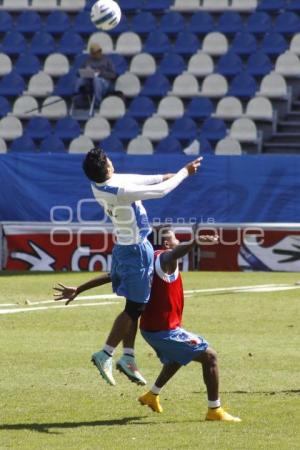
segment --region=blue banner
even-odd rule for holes
[[[294,156],[249,155],[236,157],[224,156],[206,156],[198,173],[186,180],[174,191],[164,198],[145,202],[150,220],[157,218],[164,221],[169,219],[187,221],[195,218],[199,222],[211,221],[232,223],[237,222],[300,222],[300,157]],[[86,199],[93,199],[89,183],[82,170],[81,166],[84,155],[54,154],[39,155],[25,154],[0,154],[0,221],[39,221],[48,222],[52,219],[76,222],[80,219],[98,221],[104,216],[100,206]],[[116,171],[124,173],[137,173],[146,174],[176,172],[193,158],[181,155],[128,156],[124,154],[111,154]]]

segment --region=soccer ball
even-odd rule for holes
[[[113,0],[98,0],[93,6],[91,10],[91,20],[95,26],[99,29],[104,30],[109,30],[115,28],[119,23],[121,19],[121,10],[118,4]]]

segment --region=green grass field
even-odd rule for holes
[[[299,289],[273,292],[217,293],[196,294],[186,298],[184,325],[186,329],[201,333],[218,352],[221,377],[221,400],[230,412],[241,417],[243,422],[239,424],[205,422],[206,398],[200,365],[194,363],[182,369],[162,392],[161,402],[165,412],[159,415],[139,405],[136,399],[145,389],[131,383],[121,374],[115,372],[116,388],[106,385],[90,361],[90,354],[101,347],[114,318],[124,305],[122,301],[109,305],[55,309],[49,304],[45,310],[0,315],[1,376],[0,403],[0,449],[44,450],[50,449],[141,450],[206,449],[229,450],[284,449],[295,450],[300,448],[299,315]],[[23,304],[28,299],[34,302],[51,299],[53,283],[60,281],[73,286],[88,279],[90,274],[28,274],[24,275],[2,274],[0,278],[0,309],[13,308],[2,304],[16,303]],[[185,290],[276,283],[293,283],[299,280],[298,274],[254,273],[184,273]],[[149,346],[138,336],[136,348],[139,366],[150,387],[160,368],[160,363]],[[93,294],[110,292],[110,286],[89,292]],[[117,351],[115,359],[121,354],[121,348]]]

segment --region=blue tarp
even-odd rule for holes
[[[300,156],[285,156],[251,155],[235,157],[209,156],[205,157],[202,167],[196,175],[190,178],[165,198],[145,202],[150,219],[158,218],[163,221],[168,218],[175,220],[181,218],[187,221],[194,218],[201,222],[211,219],[217,222],[300,222]],[[66,209],[54,208],[54,219],[61,220],[71,217],[73,223],[78,221],[78,202],[82,199],[92,198],[90,186],[81,168],[83,155],[55,154],[38,155],[26,154],[0,154],[0,221],[49,221],[51,208],[61,206],[71,208],[71,213]],[[145,174],[175,172],[193,158],[181,155],[128,156],[124,154],[111,154],[111,158],[117,171],[125,173],[140,173]],[[100,206],[93,204],[83,206],[81,212],[83,220],[97,220],[103,217]]]

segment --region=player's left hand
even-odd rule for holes
[[[58,283],[57,286],[54,286],[53,290],[58,292],[54,292],[54,300],[57,301],[63,300],[67,299],[67,302],[64,304],[67,305],[75,299],[78,294],[77,288],[75,287],[70,287],[66,286],[61,283]]]
[[[197,242],[199,244],[217,244],[219,241],[219,236],[217,235],[202,235],[198,237]]]

